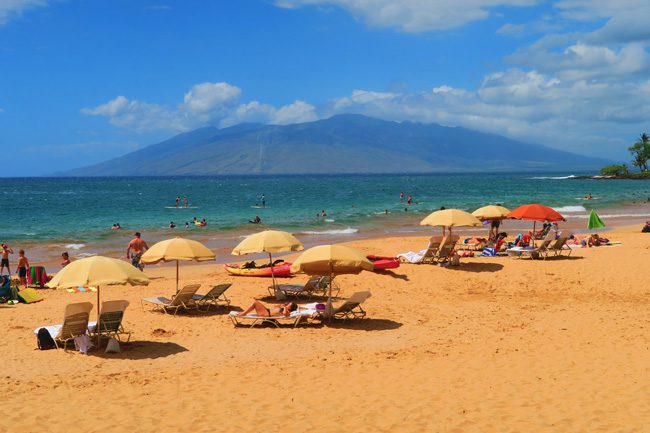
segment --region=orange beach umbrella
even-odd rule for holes
[[[528,205],[523,205],[513,210],[507,214],[507,218],[511,219],[515,219],[533,221],[533,234],[531,242],[535,245],[535,222],[553,222],[566,221],[566,219],[558,212],[550,207],[539,204],[526,204]]]
[[[511,211],[507,214],[506,218],[524,220],[546,222],[552,222],[567,221],[560,213],[549,207],[539,204],[525,204]]]

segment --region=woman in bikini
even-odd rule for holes
[[[238,316],[244,316],[248,314],[254,310],[259,317],[282,317],[280,316],[288,317],[294,311],[298,308],[297,304],[293,302],[286,303],[279,307],[270,308],[266,307],[263,303],[257,300],[253,300],[250,306],[245,310],[239,313],[238,312]]]

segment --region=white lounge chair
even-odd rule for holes
[[[198,309],[197,305],[193,298],[196,292],[200,288],[200,284],[195,284],[193,285],[186,285],[171,299],[161,296],[157,297],[145,298],[141,299],[141,304],[143,311],[146,303],[154,305],[151,310],[152,311],[160,310],[167,314],[168,310],[173,310],[175,316],[180,309],[188,310],[191,309]]]

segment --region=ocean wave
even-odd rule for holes
[[[335,219],[325,219],[326,222],[335,222]]]
[[[577,176],[573,175],[568,175],[570,176],[547,176],[533,177],[530,179],[542,179],[561,180],[574,178]]]
[[[650,214],[626,213],[622,213],[624,214],[599,214],[600,219],[613,218],[625,218],[630,217],[634,218],[639,217],[643,217],[645,218],[650,217]],[[589,218],[589,215],[574,215],[576,216],[572,216],[572,218],[576,218],[585,219]]]
[[[331,235],[352,234],[357,233],[358,229],[347,227],[349,228],[343,229],[337,229],[317,231],[303,231],[298,234],[317,236],[320,235]]]
[[[81,243],[69,243],[71,244],[66,244],[65,243],[64,248],[72,250],[77,250],[81,249],[85,247],[85,244]]]
[[[561,213],[570,213],[581,212],[585,212],[587,211],[585,207],[581,206],[564,206],[560,207],[554,207],[553,209]]]

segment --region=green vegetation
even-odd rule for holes
[[[626,176],[629,174],[627,165],[622,164],[624,165],[610,165],[603,167],[600,171],[602,175],[609,176]]]
[[[650,159],[650,139],[648,135],[644,131],[640,137],[635,143],[635,144],[628,149],[633,156],[632,165],[640,168],[640,172],[648,172],[648,162]]]
[[[626,165],[610,165],[602,167],[600,171],[602,176],[612,176],[620,178],[641,179],[650,179],[650,172],[648,167],[650,160],[650,136],[645,132],[640,135],[638,140],[631,146],[628,149],[632,156],[631,165],[639,168],[639,173],[630,173]]]

